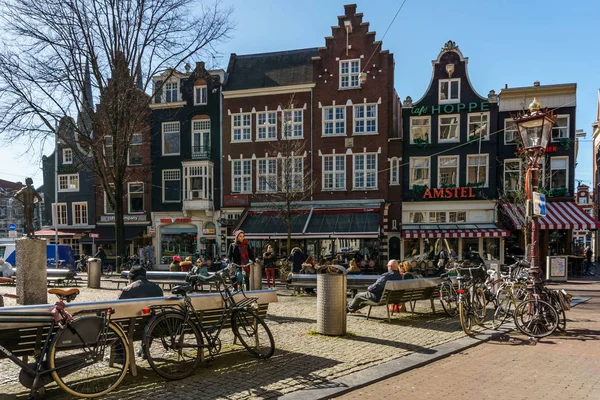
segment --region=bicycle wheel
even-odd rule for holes
[[[484,289],[481,287],[475,287],[474,289],[472,306],[473,310],[474,322],[479,325],[481,325],[484,323],[486,314],[486,298]]]
[[[202,337],[195,325],[185,321],[184,315],[176,312],[166,312],[158,315],[146,328],[143,338],[143,350],[147,357],[148,362],[154,371],[164,378],[170,380],[179,380],[192,375],[200,362],[202,357]]]
[[[86,330],[73,328],[77,331],[77,335],[69,328],[60,330],[53,341],[48,356],[49,369],[55,369],[52,373],[52,377],[61,389],[73,396],[85,398],[100,397],[108,393],[118,386],[125,376],[129,367],[130,355],[128,345],[124,334],[120,328],[111,322],[104,333],[96,342],[97,331],[93,332],[92,339]],[[82,344],[81,337],[85,340],[86,344]],[[99,318],[101,324],[105,323],[103,319]]]
[[[442,284],[440,290],[440,301],[443,308],[446,314],[450,316],[456,316],[458,310],[457,303],[457,294],[452,285],[446,284]]]
[[[497,294],[498,307],[496,309],[494,313],[492,324],[493,329],[499,329],[500,327],[505,321],[507,317],[510,313],[513,305],[513,301],[510,293],[503,289],[500,289]]]
[[[461,326],[466,335],[471,335],[473,323],[472,318],[473,318],[468,299],[462,299],[459,302],[459,315]]]
[[[249,353],[256,358],[267,359],[273,355],[275,348],[274,340],[272,334],[267,326],[261,318],[251,310],[235,310],[232,315],[231,322],[232,331]]]
[[[588,267],[587,273],[592,276],[595,276],[596,274],[596,268],[595,264],[591,263]]]
[[[517,328],[523,333],[531,337],[540,338],[550,335],[557,329],[558,323],[558,316],[557,312],[552,305],[544,301],[536,299],[530,299],[522,302],[515,309],[514,321]]]

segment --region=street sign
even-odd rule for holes
[[[533,192],[533,212],[534,216],[546,217],[546,204],[545,195],[541,193],[535,192]]]
[[[17,226],[15,225],[17,224],[12,223],[8,225],[9,232],[10,231],[16,231]]]
[[[97,233],[89,233],[89,237],[92,238],[100,238],[100,235]]]
[[[12,230],[8,232],[8,237],[11,238],[16,238],[17,236],[17,231],[13,230]]]

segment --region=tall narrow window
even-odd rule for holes
[[[273,158],[266,158],[262,159],[257,159],[257,190],[260,192],[276,192],[278,188],[277,187],[277,159]]]
[[[257,140],[275,140],[277,137],[277,111],[270,111],[268,112],[263,112],[257,113]]]
[[[488,187],[488,155],[467,155],[467,186]]]
[[[192,159],[203,159],[210,158],[211,143],[210,138],[210,133],[211,123],[210,119],[202,119],[198,120],[192,120]]]
[[[377,104],[363,104],[361,105],[354,105],[354,134],[377,134]]]
[[[417,185],[423,186],[424,185],[429,186],[430,170],[430,161],[429,157],[411,157],[409,162],[410,168],[410,187]]]
[[[75,202],[77,203],[73,203],[73,225],[87,225],[88,223],[87,208],[87,202]]]
[[[345,125],[346,117],[345,106],[334,106],[330,107],[323,107],[323,136],[341,136],[345,135]]]
[[[475,114],[468,114],[468,140],[488,140],[489,124],[488,125],[489,113],[481,113]]]
[[[550,185],[550,189],[564,188],[568,187],[568,157],[552,157],[550,161],[551,172]]]
[[[289,138],[303,138],[303,109],[295,109],[293,110],[285,110],[283,114],[284,129],[283,133]]]
[[[459,156],[439,156],[438,159],[438,187],[458,187],[459,165]]]
[[[282,170],[284,190],[292,192],[302,192],[304,187],[303,184],[304,183],[303,178],[304,173],[303,166],[303,157],[287,157],[282,160]]]
[[[63,156],[63,164],[72,164],[73,162],[73,154],[72,149],[68,148],[66,148],[62,150]]]
[[[232,115],[232,141],[235,142],[251,141],[251,113],[246,113],[244,114],[238,114]]]
[[[518,138],[518,129],[516,124],[512,118],[510,119],[505,119],[504,124],[504,144],[509,145],[517,144],[519,139]]]
[[[460,103],[460,79],[439,79],[439,103],[443,104],[454,103]]]
[[[460,138],[459,134],[460,118],[460,114],[450,115],[439,116],[439,142],[458,142]]]
[[[323,185],[322,183],[323,190],[344,190],[346,187],[345,163],[346,155],[325,155],[323,158]]]
[[[181,202],[181,171],[177,169],[172,169],[170,170],[162,170],[163,180],[163,202]]]
[[[184,167],[185,197],[186,200],[213,200],[213,168],[212,163],[205,162],[200,165],[193,165]]]
[[[104,153],[107,167],[113,167],[114,165],[113,141],[112,136],[105,136],[104,139]]]
[[[555,123],[552,129],[552,136],[551,141],[554,142],[561,141],[559,140],[569,138],[569,115],[559,115],[557,118]]]
[[[144,182],[128,182],[128,206],[129,214],[142,213],[144,212]]]
[[[349,88],[356,88],[360,87],[359,77],[360,73],[360,60],[356,59],[357,60],[346,60],[340,61],[340,88],[344,89]]]
[[[203,85],[205,86],[195,86],[194,89],[194,104],[197,105],[203,105],[207,104],[207,86]]]
[[[111,204],[109,200],[109,197],[106,191],[104,191],[104,214],[113,214],[115,213],[114,208]],[[114,186],[113,184],[109,184],[111,185],[111,190],[115,191],[114,190]]]
[[[52,208],[53,206],[53,224],[62,225],[66,225],[68,224],[67,215],[67,204],[65,203],[53,203]]]
[[[399,160],[397,157],[393,157],[390,161],[390,185],[399,185],[400,183],[399,176],[400,178],[400,167]]]
[[[178,86],[179,86],[178,82],[169,82],[171,83],[166,83],[164,86],[165,94],[165,98],[166,102],[177,102],[178,100],[178,94],[179,90]]]
[[[520,190],[521,174],[521,159],[508,159],[504,161],[504,188],[505,192],[512,192]]]
[[[428,116],[424,117],[410,117],[410,144],[417,144],[430,143],[431,125],[431,117]]]
[[[142,165],[142,134],[133,134],[128,153],[128,165]]]
[[[233,160],[232,163],[232,189],[234,193],[252,193],[252,167],[251,169],[252,160]]]
[[[354,189],[377,189],[377,154],[373,153],[371,154],[358,154],[354,155]]]
[[[175,122],[166,122],[162,123],[162,156],[176,155],[180,155],[180,122],[179,121]]]

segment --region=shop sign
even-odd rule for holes
[[[126,215],[122,217],[125,222],[138,221],[146,221],[146,215],[138,215],[140,216],[134,215]],[[104,215],[102,216],[101,217],[101,222],[114,222],[115,220],[115,216],[110,216]]]
[[[207,229],[203,229],[203,234],[208,235],[215,235],[215,229],[209,228]]]
[[[545,153],[552,153],[557,152],[557,146],[547,146],[544,150]],[[516,151],[519,153],[521,153],[523,151],[522,148],[520,148]]]
[[[191,218],[161,218],[160,221],[162,223],[169,223],[167,224],[174,223],[191,223]]]
[[[489,102],[472,102],[468,103],[461,103],[441,105],[423,106],[416,106],[411,109],[411,115],[426,115],[447,114],[460,113],[461,111],[474,112],[478,112],[489,111]]]
[[[454,188],[440,188],[426,189],[422,197],[424,199],[447,199],[470,198],[475,198],[476,196],[473,190],[473,187],[456,187]]]
[[[223,206],[233,207],[234,206],[247,206],[249,203],[248,195],[225,195],[223,201]]]

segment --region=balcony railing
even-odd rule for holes
[[[211,157],[211,151],[210,146],[193,146],[192,149],[192,158],[193,160],[197,160],[210,159]]]

